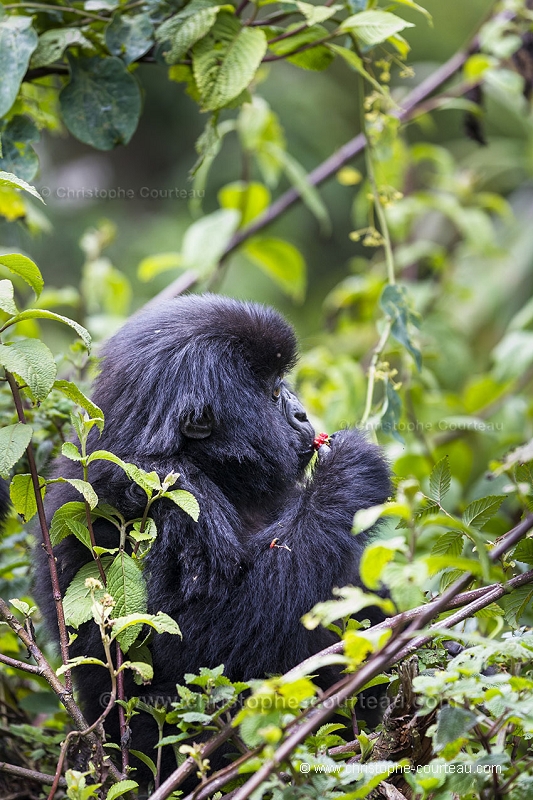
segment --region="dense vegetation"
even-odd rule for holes
[[[4,217],[0,286],[0,475],[9,480],[13,509],[0,542],[0,796],[72,798],[136,796],[135,758],[150,766],[158,787],[158,765],[144,755],[103,743],[98,726],[89,729],[71,691],[71,670],[82,670],[90,658],[68,661],[69,638],[83,621],[94,619],[105,643],[110,687],[109,706],[122,702],[124,733],[132,714],[151,714],[161,727],[161,747],[174,747],[181,767],[152,797],[169,798],[189,774],[206,775],[211,750],[230,739],[240,754],[239,763],[206,780],[194,800],[230,791],[234,800],[379,796],[393,798],[528,798],[533,793],[533,637],[531,632],[533,587],[533,336],[531,192],[533,9],[528,0],[488,2],[468,43],[437,69],[410,63],[410,35],[430,23],[429,2],[360,0],[320,4],[300,2],[218,4],[211,0],[84,1],[71,3],[3,3],[0,19],[0,214]],[[288,674],[248,686],[229,683],[221,668],[190,677],[171,710],[123,701],[120,674],[126,668],[148,681],[153,667],[139,637],[142,625],[179,635],[173,619],[146,613],[141,565],[156,532],[149,515],[151,504],[164,495],[195,516],[196,500],[175,488],[176,476],[156,476],[101,450],[98,458],[114,460],[147,494],[146,514],[126,522],[113,508],[101,507],[88,480],[87,432],[106,424],[99,409],[87,398],[95,365],[90,342],[107,336],[129,313],[138,280],[170,293],[216,288],[243,263],[259,268],[288,299],[301,304],[320,287],[324,327],[310,339],[293,378],[319,431],[358,423],[385,446],[397,480],[392,502],[356,515],[354,536],[383,517],[380,537],[366,549],[360,570],[370,591],[388,585],[391,599],[380,600],[391,619],[373,630],[349,618],[369,605],[369,596],[349,587],[305,616],[305,626],[328,625],[339,634],[339,646]],[[32,186],[40,169],[36,141],[66,132],[97,151],[129,144],[144,107],[139,76],[149,65],[159,81],[179,82],[207,118],[195,150],[187,154],[192,179],[186,190],[192,220],[171,251],[146,253],[135,276],[119,271],[108,258],[116,231],[109,220],[88,228],[80,243],[85,259],[79,288],[46,286],[32,256],[32,235],[47,235],[47,195]],[[284,62],[307,72],[310,87],[324,70],[350,69],[350,102],[357,105],[360,130],[309,174],[288,147],[282,119],[264,97]],[[95,555],[91,569],[78,575],[58,608],[62,638],[61,657],[51,646],[31,596],[30,530],[38,532],[47,551],[65,536],[77,536]],[[312,255],[297,231],[282,222],[289,208],[300,201],[325,237],[337,223],[318,187],[333,176],[344,190],[341,214],[350,215],[350,261],[342,276],[323,290],[329,267],[305,267]],[[57,512],[49,530],[41,513],[49,459],[60,451],[80,465],[79,501]],[[393,702],[376,732],[357,722],[357,696],[363,687],[384,684]],[[317,668],[331,658],[346,666],[347,674],[326,698],[311,681]],[[90,529],[98,514],[112,520],[121,536],[116,552],[95,548]],[[448,113],[457,121],[454,141],[436,141],[435,129]],[[214,191],[226,155],[231,179]],[[18,254],[7,244],[20,234],[28,247]],[[80,739],[89,743],[83,763],[73,757]],[[71,341],[50,330],[57,322],[72,334]],[[347,719],[345,727],[329,720],[335,708]],[[80,448],[67,440],[73,423]],[[284,236],[266,229],[280,220]]]

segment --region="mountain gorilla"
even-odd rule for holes
[[[350,532],[356,511],[385,501],[390,492],[388,468],[378,448],[356,430],[342,430],[332,435],[330,447],[321,447],[312,474],[305,473],[313,452],[314,432],[303,408],[283,378],[295,364],[297,347],[293,329],[276,311],[262,306],[213,295],[180,297],[135,315],[107,344],[93,399],[105,412],[105,427],[101,437],[92,439],[91,449],[109,449],[118,456],[162,477],[173,471],[181,474],[177,486],[193,493],[201,506],[198,523],[168,500],[157,501],[151,511],[159,534],[145,562],[149,612],[165,611],[177,621],[184,636],[154,635],[151,645],[155,676],[150,686],[136,687],[126,673],[126,691],[146,697],[174,697],[184,674],[223,664],[230,680],[255,678],[285,671],[334,641],[334,635],[325,629],[305,630],[299,619],[318,602],[330,599],[333,587],[360,583],[358,566],[365,539]],[[98,461],[91,464],[89,477],[101,501],[114,505],[128,520],[142,514],[147,497],[110,462]],[[101,697],[109,691],[109,677],[103,668],[82,666],[74,673],[88,718],[93,721],[102,711]],[[63,594],[79,568],[92,559],[88,549],[71,535],[54,548]],[[50,628],[58,630],[46,559],[41,552],[37,572],[37,595]],[[144,713],[132,719],[132,746],[147,753],[155,742],[155,727]],[[84,624],[71,648],[71,655],[99,654],[97,627],[91,622]],[[50,485],[46,501],[48,521],[60,505],[80,497],[67,483]],[[116,529],[100,519],[95,524],[96,542],[112,548],[118,545]],[[79,465],[60,457],[53,470],[56,475],[80,478]],[[114,721],[106,723],[111,737],[118,739]],[[334,680],[333,672],[320,678],[323,685]]]
[[[4,480],[0,478],[0,525],[4,520],[7,515],[9,508],[9,493],[7,484]]]

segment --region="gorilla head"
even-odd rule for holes
[[[93,430],[91,449],[105,448],[162,478],[172,471],[180,474],[178,486],[195,494],[201,510],[197,523],[169,500],[160,500],[151,507],[158,535],[144,563],[149,613],[164,611],[178,621],[184,637],[155,635],[151,647],[155,675],[150,685],[139,688],[127,680],[127,693],[172,699],[184,674],[223,664],[231,680],[245,680],[285,671],[335,640],[334,634],[321,628],[306,631],[299,620],[315,603],[330,599],[333,587],[359,582],[358,566],[365,539],[351,534],[354,515],[358,510],[384,502],[390,491],[388,468],[378,448],[356,430],[341,430],[331,437],[331,447],[321,447],[312,470],[308,471],[314,433],[302,406],[283,379],[296,360],[296,343],[292,328],[274,311],[259,305],[210,295],[181,297],[134,316],[107,344],[93,397],[105,413],[105,428],[100,439]],[[117,507],[127,519],[141,515],[147,499],[113,463],[95,460],[88,475],[101,501]],[[107,671],[85,665],[74,673],[90,721],[101,714],[100,698],[109,691]],[[63,594],[79,569],[92,559],[90,551],[74,536],[67,536],[54,550]],[[37,547],[37,593],[51,629],[58,631],[46,559]],[[89,621],[80,627],[70,655],[99,655],[101,648],[97,627]],[[158,734],[143,714],[132,718],[133,747],[148,753]],[[51,484],[45,501],[48,519],[66,502],[80,498],[68,483]],[[110,548],[119,547],[117,531],[105,519],[94,522],[95,543]],[[53,474],[70,478],[80,478],[79,465],[60,457]],[[119,734],[111,717],[105,722],[109,733],[117,741]],[[323,686],[338,676],[326,670],[320,679]]]

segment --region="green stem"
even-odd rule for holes
[[[108,22],[109,18],[98,15],[81,9],[77,9],[73,7],[66,7],[58,5],[49,4],[34,2],[22,2],[20,3],[5,5],[3,9],[10,10],[25,8],[43,10],[58,11],[68,13],[76,14],[81,16],[99,21]]]
[[[380,338],[373,352],[368,373],[368,380],[365,407],[360,424],[363,428],[368,421],[371,411],[377,368],[381,354],[385,347],[389,337],[392,325],[392,320],[388,317],[386,323]]]

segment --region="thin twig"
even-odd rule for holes
[[[53,784],[54,776],[52,775],[10,764],[6,762],[0,762],[0,772],[8,773],[23,778],[28,781],[33,781],[44,785]],[[61,788],[66,787],[66,781],[64,778],[60,778],[59,785]]]

